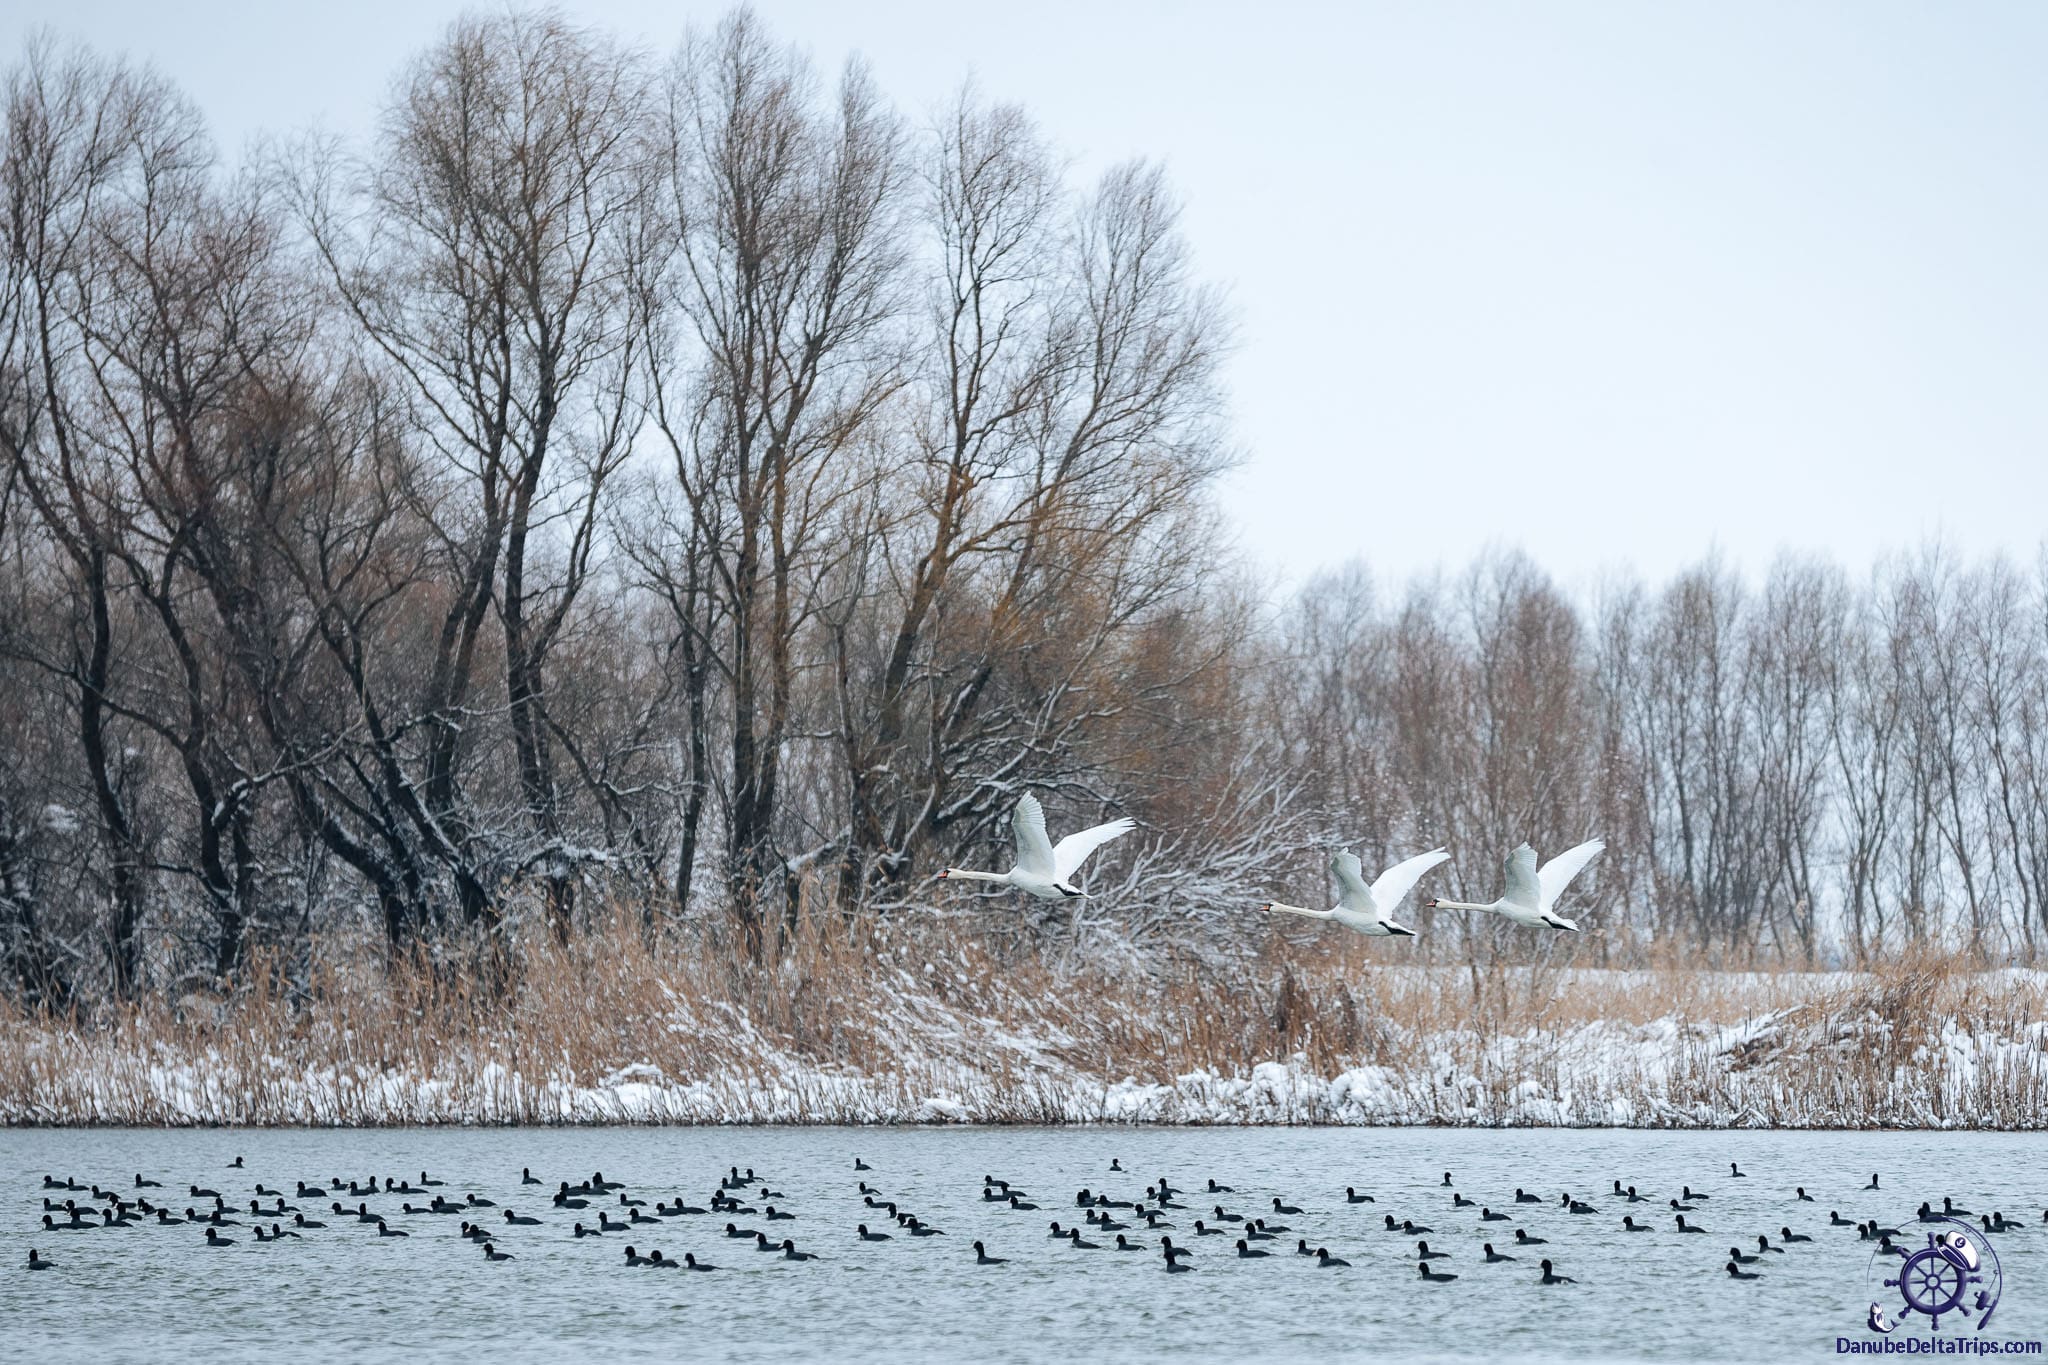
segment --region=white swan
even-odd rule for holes
[[[1333,920],[1358,933],[1374,936],[1414,936],[1414,931],[1393,921],[1391,914],[1425,872],[1448,859],[1447,850],[1438,849],[1406,859],[1383,872],[1369,888],[1363,880],[1361,859],[1347,850],[1334,855],[1330,865],[1341,886],[1338,906],[1321,911],[1274,902],[1262,906],[1263,912],[1280,912],[1316,919]]]
[[[1022,795],[1012,816],[1017,849],[1015,867],[1002,874],[947,868],[938,874],[939,879],[965,879],[1005,884],[1040,899],[1085,898],[1085,894],[1069,881],[1096,848],[1136,828],[1133,819],[1121,819],[1070,834],[1054,846],[1049,840],[1042,808],[1035,796]]]
[[[1578,923],[1553,913],[1553,905],[1569,883],[1605,846],[1604,841],[1596,839],[1567,850],[1547,862],[1538,870],[1535,851],[1525,842],[1514,850],[1505,861],[1507,888],[1500,900],[1487,904],[1463,903],[1434,898],[1424,902],[1424,908],[1472,910],[1498,914],[1512,922],[1533,927],[1542,926],[1579,933]]]

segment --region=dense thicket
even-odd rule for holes
[[[1781,563],[1758,588],[1711,563],[1659,590],[1632,583],[1574,602],[1518,558],[1381,596],[1360,569],[1312,584],[1276,613],[1231,571],[1210,488],[1228,458],[1218,371],[1229,323],[1193,266],[1159,169],[1136,162],[1077,186],[1024,112],[967,89],[923,123],[898,114],[857,64],[829,82],[742,11],[659,63],[545,12],[463,20],[400,76],[371,147],[303,141],[229,168],[190,103],[151,72],[38,42],[7,76],[0,216],[0,942],[9,994],[40,1005],[234,978],[259,945],[292,957],[316,936],[370,930],[396,950],[493,943],[523,924],[571,937],[596,905],[633,905],[652,932],[694,921],[771,957],[797,915],[928,904],[936,866],[1001,858],[1015,794],[1041,790],[1062,823],[1128,811],[1145,825],[1093,869],[1099,899],[1030,924],[1105,923],[1136,936],[1224,946],[1262,894],[1318,895],[1330,843],[1381,858],[1444,841],[1459,853],[1450,885],[1487,888],[1508,845],[1610,839],[1583,892],[1606,954],[1654,939],[1804,960],[1896,940],[1951,938],[1987,955],[2028,952],[2048,923],[2048,597],[2040,576],[1928,554],[1856,581],[1824,563]],[[1456,921],[1417,950],[1486,957],[1523,941]]]

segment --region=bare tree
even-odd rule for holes
[[[926,362],[915,376],[908,485],[914,500],[877,520],[876,561],[887,573],[876,601],[875,649],[842,668],[852,818],[841,895],[898,881],[934,840],[962,849],[988,836],[1024,780],[1057,783],[1100,802],[1113,755],[1099,746],[1140,715],[1170,708],[1172,695],[1217,662],[1218,651],[1193,632],[1178,651],[1140,660],[1148,633],[1167,629],[1193,598],[1211,541],[1200,494],[1226,461],[1218,436],[1215,367],[1229,335],[1215,298],[1192,280],[1175,204],[1156,167],[1115,167],[1071,215],[1060,210],[1049,157],[1019,110],[982,107],[968,90],[939,123],[930,157],[925,218],[934,239],[924,312]]]
[[[538,869],[557,933],[567,934],[578,851],[565,835],[546,667],[598,558],[603,491],[628,454],[635,426],[638,337],[656,163],[648,143],[649,79],[639,56],[549,14],[463,19],[406,74],[375,164],[353,168],[333,155],[309,157],[298,171],[298,199],[308,230],[348,312],[414,397],[417,421],[442,463],[416,492],[418,511],[436,528],[450,585],[432,668],[423,810],[429,842],[459,861],[463,905],[470,918],[494,916],[491,886]],[[498,845],[480,825],[463,790],[462,766],[479,696],[475,666],[494,609],[503,655],[504,700],[531,837],[518,851]]]
[[[777,897],[793,909],[793,888],[777,825],[784,755],[797,702],[797,639],[820,606],[816,594],[841,548],[830,532],[854,482],[843,475],[898,383],[896,188],[901,173],[898,126],[861,67],[848,67],[829,110],[820,106],[809,70],[796,54],[776,48],[744,10],[687,41],[670,70],[664,136],[670,209],[679,230],[667,302],[681,322],[653,363],[655,408],[692,521],[686,540],[702,566],[701,586],[716,596],[717,665],[730,710],[726,800],[726,892],[753,951],[764,952],[764,901]],[[678,622],[694,638],[694,602]]]
[[[83,53],[61,54],[39,39],[9,78],[5,159],[7,234],[4,394],[0,394],[0,450],[9,462],[10,484],[31,507],[63,557],[73,626],[69,642],[30,654],[75,689],[77,737],[106,845],[110,919],[102,931],[116,993],[133,993],[139,972],[137,936],[143,912],[148,855],[119,749],[110,740],[116,644],[114,563],[125,514],[122,487],[100,441],[109,434],[92,409],[95,282],[110,260],[105,234],[134,187],[135,153],[161,131],[170,98],[163,86]]]

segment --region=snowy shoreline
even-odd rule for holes
[[[1634,1025],[1598,1021],[1511,1034],[1466,1030],[1388,1037],[1376,1062],[1319,1070],[1303,1054],[1231,1068],[1203,1067],[1153,1078],[1065,1061],[1047,1040],[1011,1030],[994,1039],[928,1025],[901,1039],[894,1065],[871,1072],[809,1060],[755,1038],[744,1059],[692,1067],[688,1052],[630,1058],[586,1074],[524,1058],[516,1035],[441,1053],[432,1069],[371,1063],[317,1065],[288,1047],[237,1058],[144,1034],[59,1031],[22,1023],[0,1026],[0,1039],[38,1082],[0,1087],[0,1125],[291,1126],[722,1124],[1102,1124],[2039,1130],[2048,1127],[2048,1019],[1994,1032],[1943,1019],[1914,1041],[1887,1038],[1890,1025],[1793,1007],[1723,1027],[1665,1017]]]

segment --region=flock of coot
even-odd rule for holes
[[[552,1237],[620,1243],[623,1267],[711,1272],[720,1267],[694,1249],[674,1258],[651,1243],[684,1233],[731,1256],[752,1253],[797,1263],[822,1260],[818,1245],[913,1242],[950,1236],[861,1174],[874,1169],[856,1157],[854,1167],[865,1219],[835,1233],[812,1232],[803,1247],[781,1226],[799,1221],[786,1196],[751,1168],[731,1167],[703,1203],[634,1190],[595,1171],[588,1179],[547,1181],[525,1168],[519,1182],[533,1197],[503,1205],[431,1177],[292,1180],[290,1190],[221,1179],[222,1190],[190,1182],[181,1196],[138,1173],[130,1186],[115,1189],[44,1175],[41,1225],[54,1248],[65,1235],[156,1228],[181,1228],[197,1248],[222,1249],[324,1236],[444,1235],[472,1244],[487,1263],[513,1262],[522,1239]],[[1314,1204],[1272,1195],[1250,1200],[1211,1177],[1193,1192],[1157,1178],[1132,1199],[1088,1188],[1058,1202],[1036,1199],[1021,1183],[987,1174],[980,1193],[992,1227],[967,1245],[977,1266],[997,1267],[1012,1260],[989,1249],[1000,1233],[1014,1234],[1022,1226],[1009,1216],[1054,1210],[1048,1238],[1068,1251],[1154,1254],[1167,1273],[1187,1273],[1213,1236],[1220,1261],[1294,1257],[1320,1269],[1345,1269],[1353,1263],[1283,1221],[1309,1213]],[[1485,1266],[1533,1260],[1539,1286],[1578,1283],[1535,1249],[1548,1246],[1541,1219],[1604,1216],[1592,1201],[1563,1191],[1555,1200],[1518,1188],[1495,1205],[1463,1195],[1446,1171],[1447,1210],[1420,1213],[1444,1227],[1386,1211],[1357,1229],[1414,1240],[1418,1276],[1431,1285],[1458,1281],[1460,1255],[1428,1240],[1512,1222],[1512,1238],[1484,1242],[1466,1261]],[[1621,1212],[1623,1232],[1707,1236],[1708,1194],[1685,1184],[1677,1197],[1661,1199],[1615,1180],[1610,1201],[1621,1206],[1667,1204],[1670,1227]],[[1766,1260],[1816,1240],[1787,1223],[1772,1232],[1736,1236],[1723,1269],[1734,1280],[1760,1280]],[[1824,1227],[1851,1230],[1880,1255],[1905,1256],[1901,1229],[1831,1211]],[[2002,1212],[1976,1214],[1944,1196],[1939,1210],[1923,1201],[1919,1221],[1977,1218],[1987,1233],[2012,1233],[2037,1224],[2007,1220]],[[1377,1204],[1376,1196],[1349,1186],[1331,1207]],[[58,1269],[63,1263],[40,1247],[29,1250],[29,1270]],[[1786,1199],[1791,1211],[1816,1201],[1802,1186]],[[1729,1180],[1749,1177],[1731,1162]],[[247,1170],[238,1156],[227,1170]],[[1862,1192],[1880,1188],[1876,1174]]]

